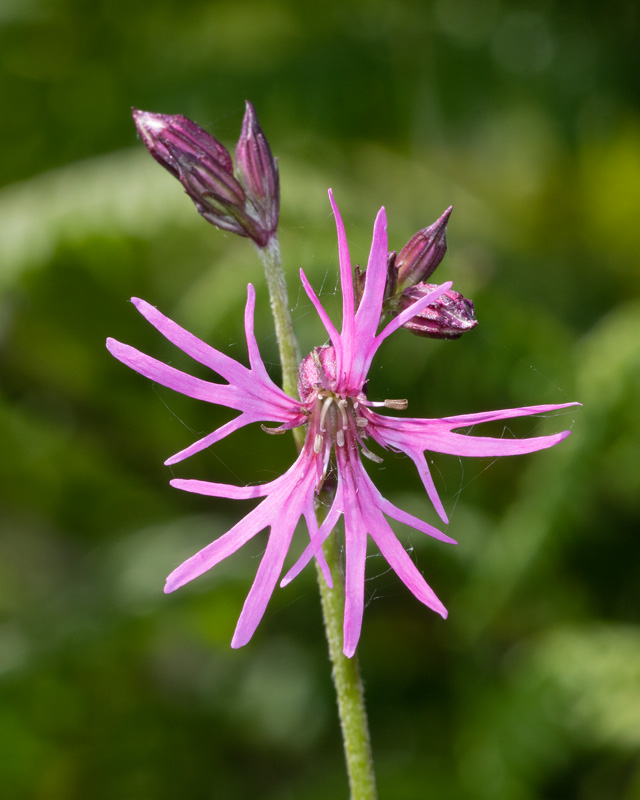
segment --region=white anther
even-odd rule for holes
[[[324,438],[321,434],[316,434],[314,442],[314,453],[318,454],[322,451]]]
[[[408,404],[408,400],[404,399],[387,399],[383,402],[384,407],[399,410],[403,410],[407,408]]]
[[[343,447],[345,441],[344,434],[343,430],[339,429],[336,432],[336,442],[339,447]]]
[[[357,427],[362,428],[366,427],[369,423],[368,419],[364,417],[356,417],[356,423]]]
[[[375,462],[376,463],[382,463],[384,459],[375,454],[366,448],[367,447],[362,446],[361,449],[362,455]]]

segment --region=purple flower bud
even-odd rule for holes
[[[268,229],[263,226],[240,182],[234,177],[232,159],[226,148],[209,134],[184,116],[159,114],[133,109],[132,113],[137,129],[152,156],[179,180],[203,217],[216,227],[253,239],[258,246],[265,247],[275,229]]]
[[[262,229],[271,234],[275,233],[278,223],[280,194],[277,161],[273,156],[267,140],[258,122],[254,106],[246,100],[246,109],[240,137],[235,151],[237,176],[254,208],[255,214]]]
[[[427,306],[403,326],[415,334],[429,338],[444,339],[458,339],[467,331],[472,329],[478,324],[474,314],[474,303],[456,291],[450,289],[442,294],[435,302]],[[438,285],[421,283],[404,290],[398,299],[397,313],[401,313],[427,294],[433,291]]]
[[[398,284],[402,286],[409,284],[413,285],[425,281],[434,271],[440,263],[447,249],[446,240],[446,226],[454,206],[450,206],[441,216],[438,220],[431,225],[417,232],[402,249],[397,256],[395,263],[398,273]]]

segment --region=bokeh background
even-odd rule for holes
[[[369,560],[365,622],[359,651],[366,688],[380,796],[392,800],[432,797],[468,800],[601,800],[640,797],[640,544],[640,331],[640,130],[637,4],[490,0],[331,0],[321,4],[284,0],[155,0],[5,0],[0,11],[0,183],[0,787],[9,800],[217,798],[317,799],[348,795],[313,569],[276,594],[252,643],[238,652],[228,645],[265,539],[173,596],[162,595],[164,576],[184,558],[226,530],[248,507],[179,493],[167,485],[172,475],[238,483],[273,478],[291,462],[293,442],[252,427],[171,471],[162,461],[227,418],[222,412],[155,387],[108,356],[103,343],[109,334],[182,367],[192,366],[140,318],[126,299],[140,295],[211,343],[243,359],[242,310],[248,280],[258,287],[257,329],[265,358],[278,376],[277,355],[259,263],[249,242],[214,230],[197,215],[178,184],[153,161],[135,135],[129,107],[188,115],[233,149],[247,98],[252,100],[280,164],[282,191],[281,239],[297,330],[307,351],[325,338],[295,275],[301,265],[336,312],[336,239],[325,190],[335,188],[356,262],[365,262],[375,212],[385,203],[395,250],[453,202],[448,253],[437,274],[475,301],[480,327],[458,342],[431,342],[400,332],[383,348],[374,365],[370,396],[408,398],[412,415],[432,416],[538,403],[583,402],[584,408],[494,429],[494,435],[531,435],[571,428],[574,435],[553,451],[497,461],[434,456],[433,471],[459,548],[398,531],[451,614],[445,623],[415,601],[373,551]],[[437,520],[410,463],[390,453],[370,474],[397,503],[436,524]]]

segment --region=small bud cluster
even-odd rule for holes
[[[384,310],[392,316],[396,316],[437,288],[436,284],[426,282],[441,262],[446,252],[446,227],[453,209],[452,205],[431,225],[415,233],[399,252],[391,251],[387,258],[387,277],[384,296]],[[477,325],[473,302],[451,288],[404,324],[405,328],[419,336],[440,339],[457,339]],[[355,267],[355,296],[358,303],[362,297],[366,280],[366,273]]]
[[[259,247],[264,248],[276,232],[279,212],[279,180],[276,160],[260,127],[253,106],[247,101],[241,134],[236,149],[236,171],[234,175],[232,158],[226,148],[209,134],[184,116],[159,114],[133,109],[133,117],[139,133],[152,156],[179,180],[203,217],[217,227],[252,239]]]

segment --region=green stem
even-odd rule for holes
[[[297,397],[298,367],[301,358],[298,344],[293,328],[284,273],[282,267],[278,237],[274,234],[266,246],[258,249],[265,271],[279,349],[283,376],[283,390],[292,397]]]
[[[334,581],[334,589],[329,589],[319,568],[317,572],[330,659],[333,666],[332,675],[337,694],[338,706],[344,745],[351,796],[351,800],[375,800],[376,794],[368,725],[364,701],[364,693],[356,654],[349,660],[342,652],[343,641],[342,626],[345,599],[343,579],[339,561],[339,552],[336,537],[332,536],[325,545],[325,556]],[[292,397],[297,397],[298,365],[300,361],[300,352],[293,328],[278,240],[275,234],[265,248],[257,248],[265,270],[282,366],[284,391]],[[302,426],[293,430],[298,450],[302,448],[305,432]]]
[[[376,800],[375,780],[362,681],[360,676],[357,655],[350,658],[345,657],[342,651],[343,640],[342,623],[345,596],[343,579],[339,561],[339,549],[336,536],[332,536],[325,544],[324,553],[334,581],[333,590],[327,586],[317,561],[316,567],[321,596],[324,622],[329,648],[329,654],[333,667],[332,676],[336,690],[349,780],[351,800]]]

